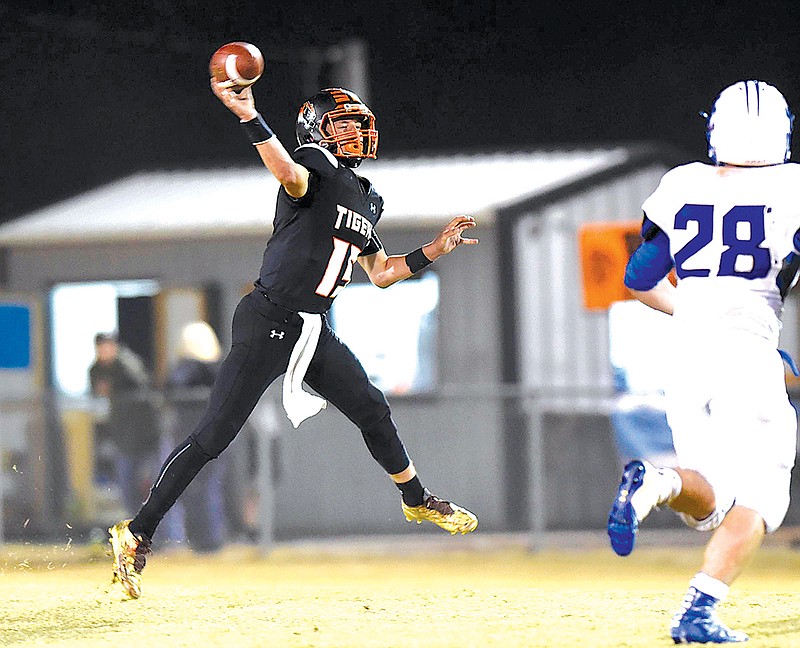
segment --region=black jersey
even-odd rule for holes
[[[383,247],[374,229],[383,211],[383,200],[369,182],[342,164],[326,150],[315,144],[306,144],[293,151],[293,160],[310,170],[309,185],[306,195],[299,199],[291,198],[281,186],[278,196],[272,236],[266,247],[257,287],[265,292],[273,302],[288,309],[313,313],[323,313],[329,309],[335,296],[350,281],[356,257],[377,253]]]

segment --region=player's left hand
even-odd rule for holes
[[[426,250],[426,257],[429,250],[436,257],[447,254],[461,244],[473,245],[478,243],[478,239],[464,237],[463,234],[467,229],[477,226],[474,217],[462,215],[454,218],[447,224],[439,234],[431,243],[432,249]]]

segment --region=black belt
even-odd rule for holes
[[[260,289],[256,289],[251,292],[252,297],[251,302],[254,308],[260,313],[269,319],[279,322],[295,324],[302,323],[301,319],[297,312],[275,303],[266,292]]]
[[[271,305],[288,313],[295,314],[298,312],[293,310],[282,306],[273,301],[265,291],[261,290],[257,290]]]

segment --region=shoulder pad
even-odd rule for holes
[[[332,176],[339,166],[338,160],[327,150],[316,144],[305,144],[295,149],[292,158],[299,164],[303,165],[308,169],[324,177]]]
[[[376,204],[378,211],[378,216],[382,212],[384,204],[384,198],[376,191],[374,186],[368,178],[361,176],[357,176],[362,184],[365,188],[370,201]]]

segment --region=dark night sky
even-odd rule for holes
[[[800,110],[800,79],[798,72],[800,1],[774,0],[766,3],[697,1],[648,2],[582,0],[448,3],[419,0],[300,2],[204,2],[205,11],[168,1],[112,3],[126,8],[54,0],[27,2],[23,13],[13,4],[0,2],[0,60],[3,72],[0,219],[4,221],[56,200],[143,169],[258,163],[232,117],[208,90],[207,59],[217,46],[235,39],[257,44],[267,56],[267,72],[254,88],[257,104],[286,145],[292,146],[295,110],[304,97],[302,52],[321,49],[355,36],[365,39],[370,53],[370,104],[378,119],[382,157],[412,152],[603,144],[647,140],[678,146],[694,159],[704,156],[703,122],[696,112],[707,108],[719,89],[742,78],[759,78],[779,86],[795,110]]]

